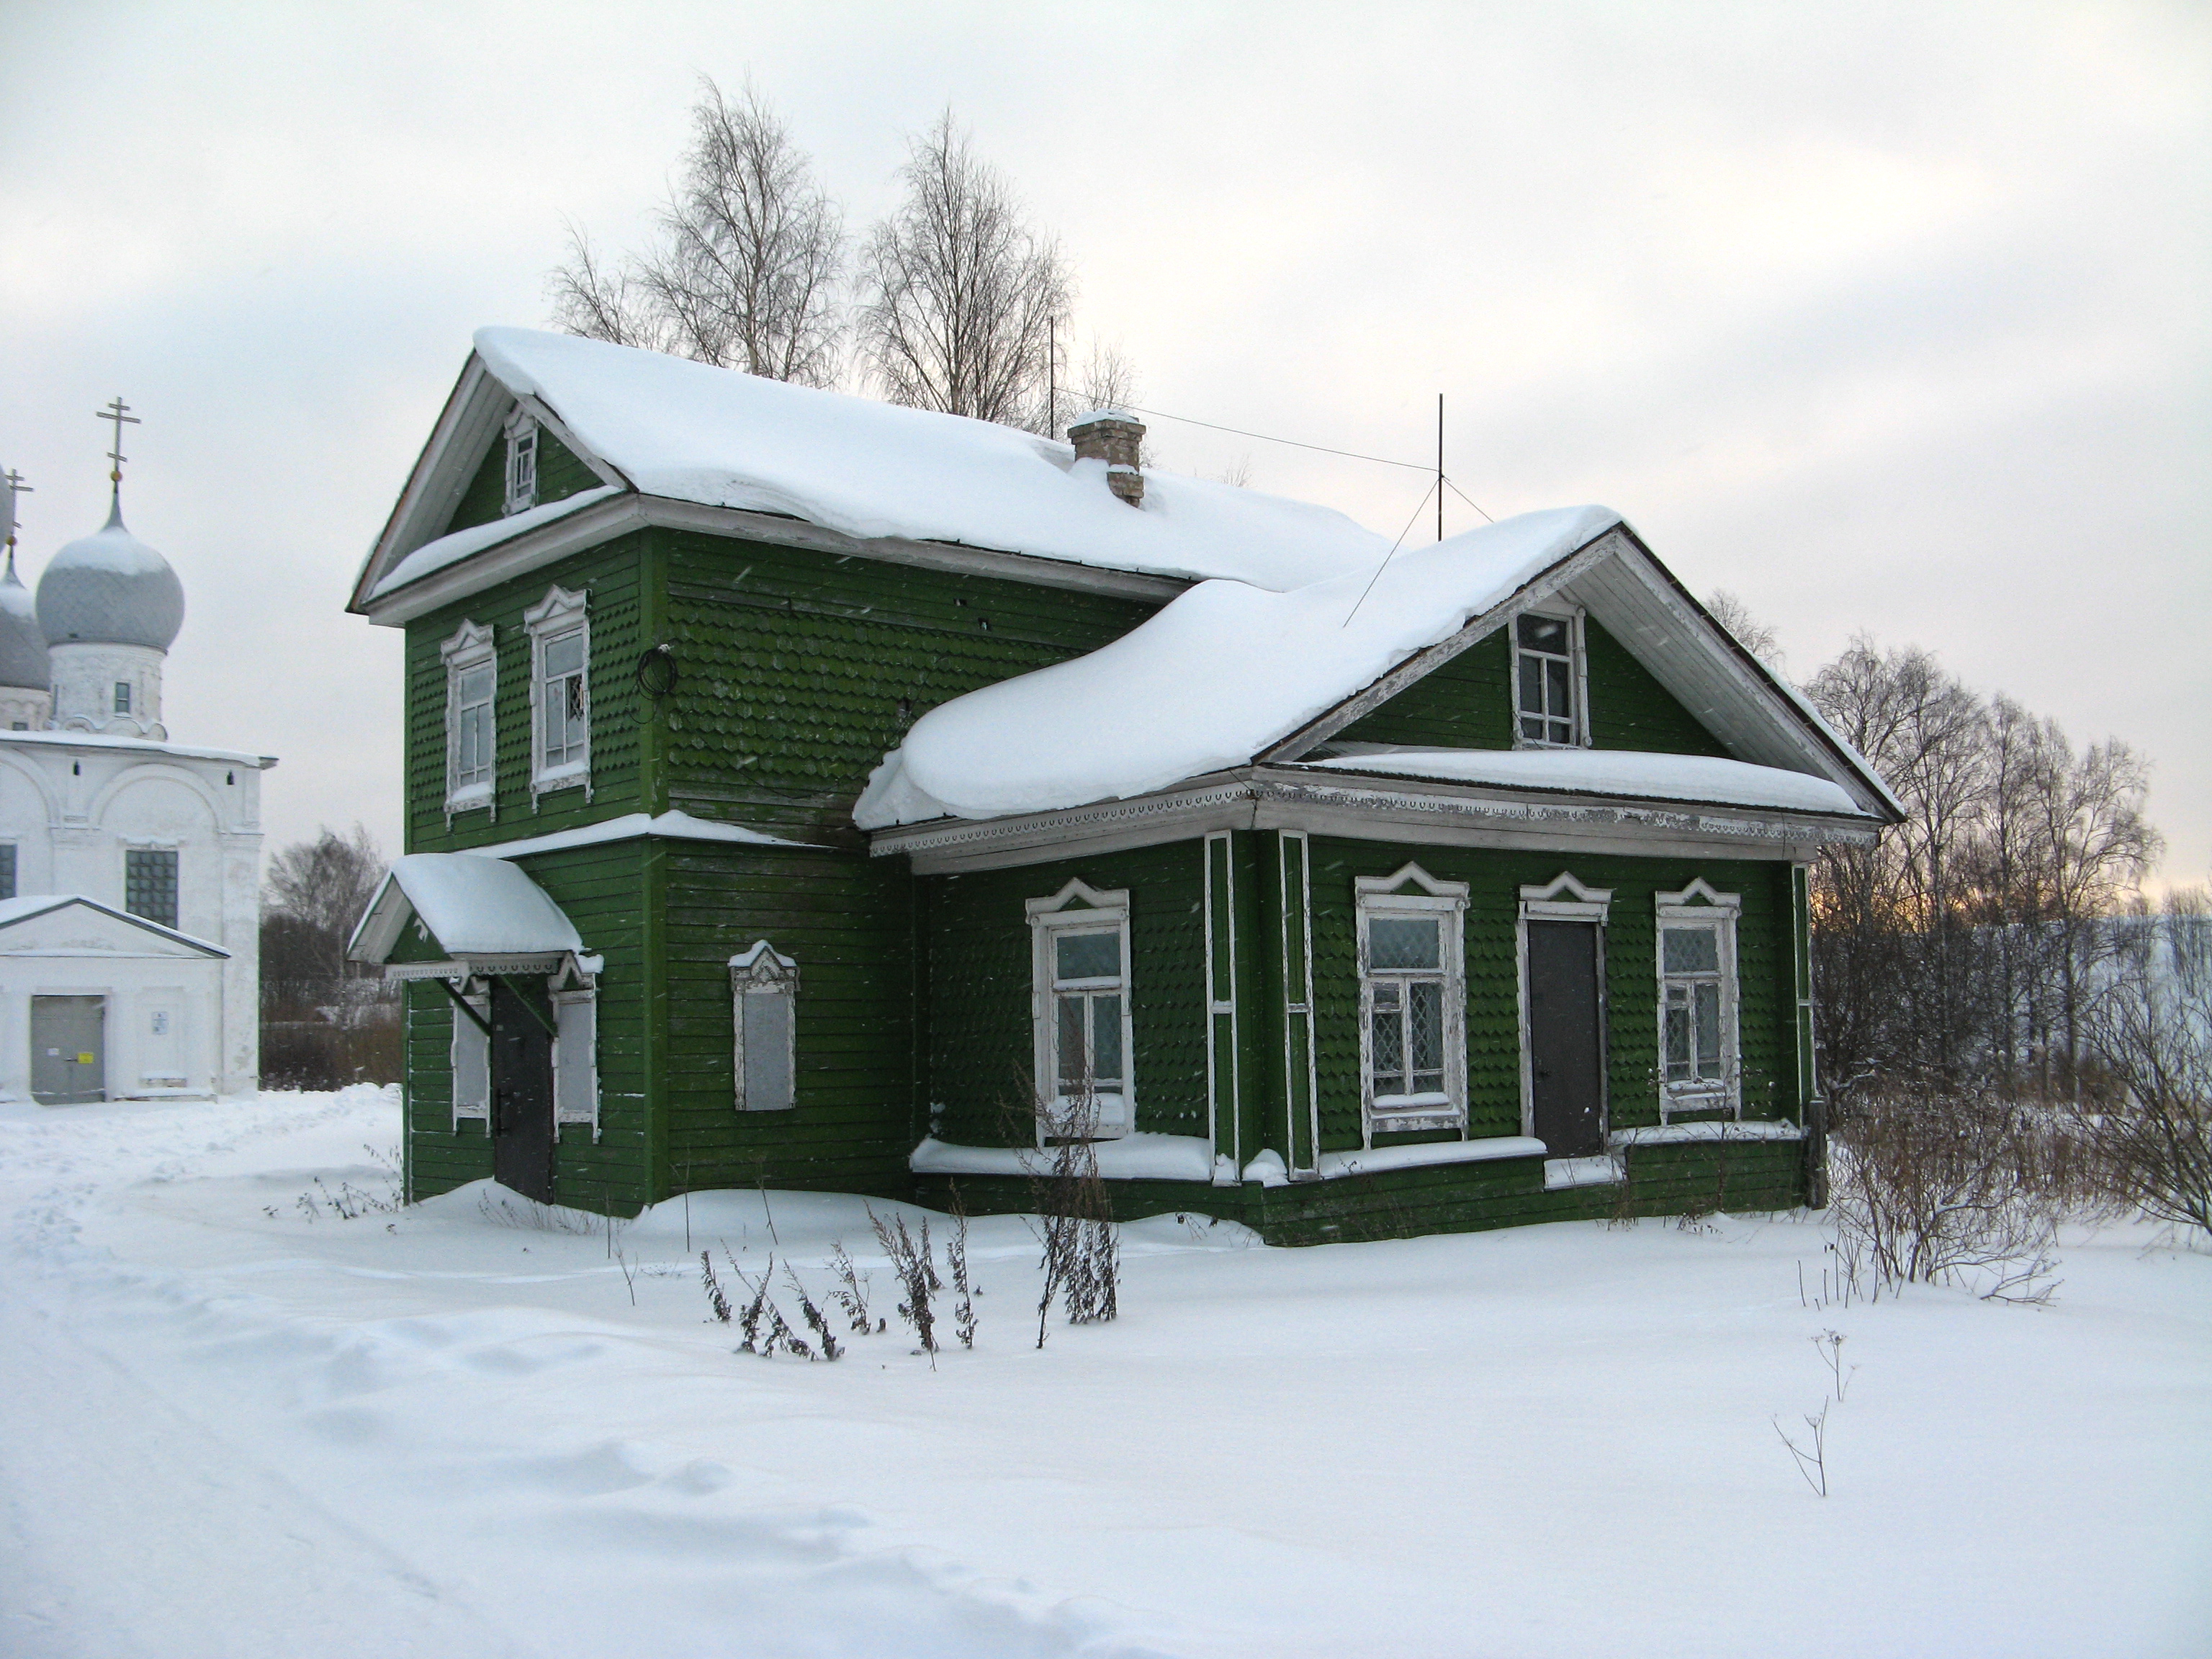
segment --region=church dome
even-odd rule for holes
[[[37,590],[37,617],[48,645],[85,642],[132,645],[166,652],[180,629],[185,611],[181,583],[162,555],[130,533],[121,520],[118,500],[104,529],[64,545],[42,573]]]
[[[0,687],[44,691],[51,687],[51,673],[47,644],[39,621],[33,598],[17,576],[11,549],[0,580]]]

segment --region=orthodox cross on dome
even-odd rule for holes
[[[4,476],[7,494],[4,505],[0,505],[0,512],[4,512],[4,523],[0,523],[0,529],[4,529],[6,547],[10,561],[16,544],[17,520],[15,512],[15,499],[21,495],[34,492],[16,470],[10,468]]]
[[[118,395],[104,410],[95,412],[95,418],[110,422],[114,427],[114,446],[108,453],[112,463],[111,483],[119,490],[122,465],[126,458],[121,452],[122,424],[140,424],[140,418],[127,412],[129,407]]]

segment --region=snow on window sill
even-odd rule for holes
[[[1211,1182],[1214,1176],[1214,1157],[1211,1143],[1202,1138],[1133,1132],[1116,1139],[1094,1142],[1100,1175],[1107,1179],[1152,1179]],[[1030,1147],[978,1147],[946,1143],[932,1137],[924,1139],[909,1157],[909,1166],[915,1173],[1035,1176],[1050,1172],[1052,1152]]]
[[[1760,1121],[1705,1121],[1674,1123],[1612,1132],[1607,1142],[1615,1148],[1709,1140],[1802,1140],[1803,1129],[1796,1122]]]
[[[1626,1161],[1610,1153],[1593,1157],[1547,1159],[1544,1164],[1545,1185],[1547,1190],[1620,1183],[1626,1180]]]
[[[1396,1146],[1350,1152],[1322,1153],[1317,1160],[1317,1174],[1323,1180],[1389,1170],[1470,1162],[1543,1156],[1547,1148],[1540,1139],[1514,1136]],[[1255,1178],[1248,1167],[1247,1179]]]
[[[533,776],[532,784],[533,790],[539,793],[588,783],[590,774],[590,762],[586,761],[540,770]]]
[[[445,809],[448,814],[488,807],[492,804],[494,794],[492,786],[486,784],[456,791],[447,798]]]

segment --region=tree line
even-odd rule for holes
[[[891,402],[1054,434],[1062,416],[1134,399],[1134,375],[1116,349],[1096,342],[1070,383],[1070,337],[1076,278],[1058,240],[1032,225],[1007,177],[980,156],[949,109],[909,143],[900,204],[856,237],[781,118],[749,82],[733,99],[703,77],[688,145],[648,245],[610,259],[572,225],[568,256],[548,279],[556,325],[571,333],[660,351],[773,379],[826,388],[852,380]]]

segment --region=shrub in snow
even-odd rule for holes
[[[1832,1208],[1840,1255],[1854,1281],[1863,1262],[1876,1293],[1912,1283],[1952,1283],[1990,1299],[2045,1302],[2055,1290],[2057,1207],[2036,1179],[2035,1144],[2043,1126],[2030,1109],[1982,1093],[1895,1088],[1863,1094],[1837,1129],[1838,1158]]]
[[[1044,1346],[1049,1310],[1056,1299],[1063,1303],[1070,1323],[1105,1322],[1118,1316],[1119,1238],[1112,1221],[1110,1196],[1100,1172],[1097,1151],[1097,1109],[1095,1102],[1078,1100],[1036,1109],[1050,1158],[1038,1161],[1029,1181],[1036,1212],[1044,1282],[1039,1304],[1038,1347]]]

